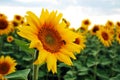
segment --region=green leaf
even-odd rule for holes
[[[24,70],[20,70],[10,74],[9,74],[4,77],[10,80],[27,80],[27,77],[30,71],[30,69],[26,69]]]
[[[87,66],[90,67],[94,66],[100,63],[94,59],[96,58],[88,58],[87,62]]]
[[[120,72],[120,67],[117,63],[115,66],[111,68],[113,71]]]
[[[107,79],[109,78],[108,75],[105,70],[97,70],[97,76],[98,76],[101,78],[109,80]]]
[[[76,80],[76,72],[74,71],[68,71],[64,77],[65,80]]]
[[[4,47],[12,47],[13,45],[9,43],[4,43]]]
[[[89,69],[87,67],[81,66],[79,67],[79,71],[88,71]]]
[[[33,57],[28,55],[26,56],[25,56],[21,59],[27,61],[31,61]]]
[[[102,57],[100,60],[100,64],[104,65],[108,65],[112,63],[113,62],[109,59],[105,57]]]
[[[22,40],[16,39],[15,40],[15,44],[19,46],[21,50],[26,52],[27,53],[34,53],[34,49],[30,49],[28,43]]]
[[[118,74],[118,75],[109,79],[110,80],[120,80],[120,74]]]
[[[83,76],[83,75],[87,75],[88,73],[88,71],[82,71],[78,73],[78,75]]]

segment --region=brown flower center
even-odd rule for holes
[[[102,36],[104,40],[108,40],[109,38],[108,34],[106,32],[102,32]]]
[[[79,44],[80,44],[80,39],[78,38],[76,38],[74,42],[74,43]]]
[[[112,27],[113,23],[109,21],[108,23],[110,27],[111,25]]]
[[[21,18],[21,16],[17,15],[14,17],[18,20],[22,19]]]
[[[4,15],[0,13],[0,17],[4,16]]]
[[[7,62],[4,62],[0,64],[0,74],[7,74],[9,72],[10,66]]]
[[[8,21],[6,19],[2,19],[1,17],[0,22],[0,30],[6,29],[8,25]]]
[[[18,26],[18,23],[14,21],[12,23],[14,27]]]
[[[7,40],[8,42],[12,42],[13,40],[13,38],[12,37],[8,37]]]
[[[118,37],[120,40],[120,34],[119,32]]]
[[[117,25],[120,26],[120,22],[117,22]]]
[[[84,23],[85,25],[89,25],[89,21],[87,20],[85,20]]]
[[[94,34],[95,33],[99,30],[98,26],[95,26],[93,29]]]
[[[43,48],[49,52],[53,53],[58,52],[61,48],[61,46],[66,44],[67,43],[63,40],[62,39],[59,33],[57,33],[59,32],[51,28],[43,27],[42,27],[39,32],[39,33],[38,37],[41,42],[42,42],[43,46]]]

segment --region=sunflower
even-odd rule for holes
[[[10,22],[12,23],[13,27],[16,27],[20,24],[18,22],[14,21]]]
[[[109,20],[108,20],[105,25],[104,27],[107,29],[109,29],[111,34],[112,34],[113,36],[114,32],[115,27],[113,22]]]
[[[86,42],[85,38],[86,37],[81,34],[82,33],[77,32],[79,35],[80,36],[76,38],[74,42],[76,44],[80,45],[81,49],[79,50],[82,50],[86,47],[85,42]]]
[[[82,23],[80,27],[80,31],[83,33],[87,33],[88,29],[88,27],[89,27],[91,23],[89,19],[86,19],[82,20]]]
[[[4,18],[0,18],[0,35],[4,34],[8,34],[12,29],[13,28],[11,24],[8,20]]]
[[[120,22],[118,22],[120,21],[116,22],[116,30],[120,30]]]
[[[96,35],[97,31],[99,31],[100,27],[100,25],[94,25],[90,31],[92,35]]]
[[[1,13],[0,14],[0,18],[5,18],[6,20],[7,16],[5,14]]]
[[[89,19],[86,19],[82,20],[82,26],[85,27],[91,26],[90,25],[91,23]]]
[[[18,23],[21,24],[23,23],[24,19],[21,15],[14,15],[14,17],[13,21]]]
[[[105,25],[106,28],[110,29],[114,29],[114,23],[112,21],[108,20]]]
[[[97,35],[100,40],[103,44],[104,46],[109,47],[112,43],[113,39],[113,35],[112,35],[110,30],[105,28],[106,27],[101,27],[99,31],[98,30]]]
[[[5,80],[4,76],[9,74],[13,72],[15,72],[16,67],[15,69],[15,67],[17,64],[15,60],[9,56],[3,57],[5,56],[1,56],[0,59],[0,80]]]
[[[12,42],[14,40],[13,36],[7,36],[7,40],[8,42]]]
[[[37,48],[35,49],[39,50],[39,54],[37,60],[33,63],[36,64],[43,64],[45,61],[47,64],[48,71],[53,71],[51,72],[56,73],[57,71],[57,60],[66,63],[64,64],[73,65],[71,59],[71,58],[76,59],[76,58],[73,53],[74,52],[79,52],[81,47],[73,42],[75,41],[75,40],[79,35],[70,30],[71,29],[66,28],[66,24],[62,21],[60,21],[62,16],[62,14],[61,13],[57,14],[57,10],[56,12],[53,11],[49,13],[50,12],[46,9],[47,10],[42,9],[41,15],[39,19],[33,12],[28,11],[26,17],[27,23],[28,21],[29,26],[18,27],[19,32],[17,33],[21,36],[31,41],[30,46],[30,48]]]
[[[120,45],[120,30],[118,31],[116,31],[116,39]]]

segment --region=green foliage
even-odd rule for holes
[[[10,80],[27,80],[28,75],[30,71],[30,69],[26,69],[24,70],[20,70],[19,72],[19,70],[13,73],[9,74],[6,76],[4,77]]]

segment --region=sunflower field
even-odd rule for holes
[[[3,13],[0,13],[0,80],[120,80],[120,27],[120,23],[118,20],[115,24],[111,20],[107,20],[105,24],[94,24],[91,29],[90,26],[92,22],[88,19],[84,19],[81,23],[80,28],[76,29],[70,27],[70,22],[64,18],[62,13],[58,13],[57,11],[53,11],[49,12],[50,11],[46,9],[42,9],[42,10],[39,17],[34,13],[30,11],[27,11],[25,16],[23,16],[16,14],[14,15],[12,20],[8,20],[8,16]]]

